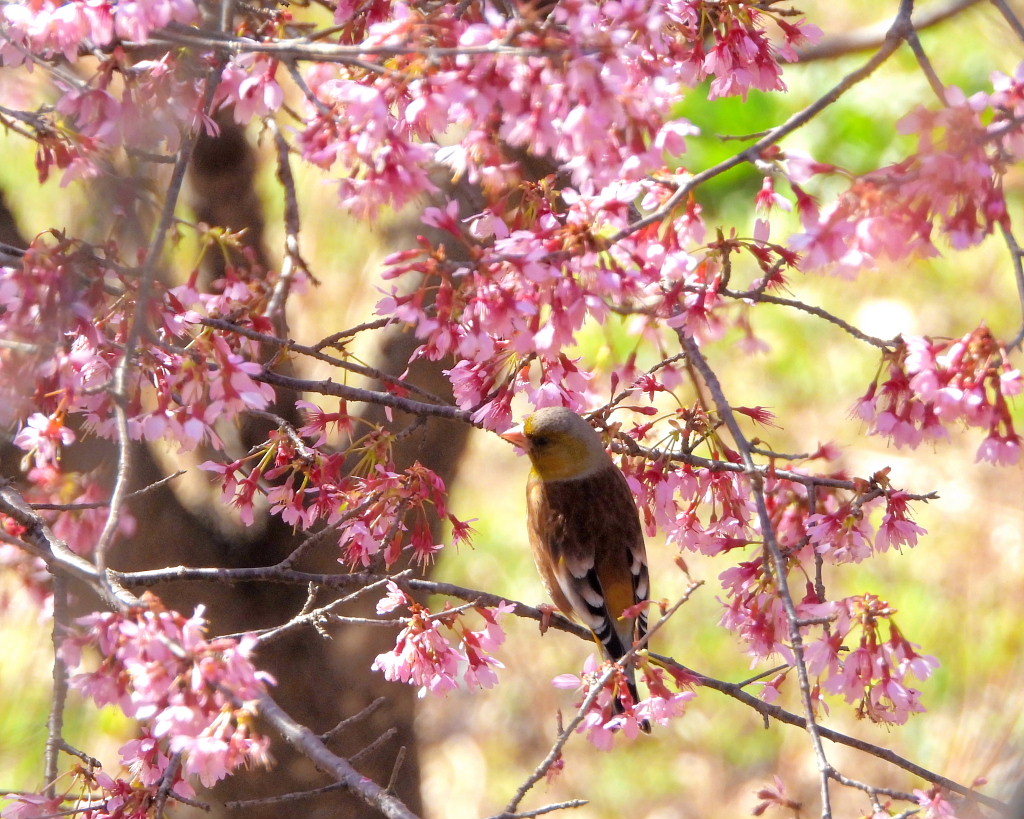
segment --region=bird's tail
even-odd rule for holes
[[[608,658],[615,662],[619,662],[628,651],[623,639],[613,627],[610,621],[606,619],[601,629],[597,630],[592,629],[595,640],[602,649]],[[622,665],[627,687],[632,698],[634,705],[640,702],[635,676],[635,670],[631,661]],[[616,714],[623,714],[625,710],[618,696],[614,696],[614,707]],[[639,720],[639,726],[644,733],[651,733],[651,726],[648,720]]]

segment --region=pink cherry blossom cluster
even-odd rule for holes
[[[756,514],[746,479],[736,473],[710,470],[665,462],[631,459],[623,463],[623,468],[638,503],[648,535],[661,531],[668,542],[681,550],[690,550],[709,555],[716,555],[749,544],[755,539],[753,524]]]
[[[565,188],[555,193],[547,180],[462,219],[457,202],[427,210],[423,221],[473,249],[471,263],[449,260],[445,249],[422,240],[419,247],[390,255],[385,277],[398,280],[376,309],[410,324],[424,342],[419,354],[436,359],[452,354],[459,362],[448,372],[458,405],[472,412],[475,421],[495,430],[509,426],[512,396],[523,392],[535,406],[564,405],[580,411],[597,402],[592,373],[566,354],[587,322],[604,323],[614,312],[634,315],[633,331],[660,347],[664,328],[684,329],[703,339],[719,338],[729,325],[722,316],[725,307],[737,304],[719,295],[736,256],[748,257],[759,277],[750,285],[763,291],[781,286],[797,258],[791,251],[766,241],[721,236],[706,244],[700,206],[692,199],[680,206],[671,226],[658,222],[636,229],[637,204],[648,213],[662,207],[674,192],[670,184],[654,181],[614,183],[590,196]],[[613,389],[624,382],[632,392],[641,393],[679,385],[671,367],[656,375],[639,373],[629,361],[612,373]],[[409,289],[410,280],[423,281],[425,286]]]
[[[869,424],[871,433],[886,436],[895,446],[915,448],[923,442],[949,438],[949,426],[957,424],[986,430],[987,434],[977,452],[976,460],[1011,465],[1020,460],[1021,438],[1016,431],[1007,399],[1020,394],[1024,386],[1020,371],[1012,367],[1006,353],[984,325],[958,339],[905,338],[897,349],[883,355],[884,375],[877,377],[854,406],[854,414]]]
[[[611,750],[617,734],[632,740],[640,735],[642,722],[666,726],[671,719],[684,716],[688,702],[697,695],[689,688],[696,682],[695,678],[678,670],[667,670],[646,661],[641,666],[641,676],[648,690],[648,696],[635,703],[627,687],[626,672],[619,668],[609,678],[587,711],[576,732],[586,734],[588,741],[601,750]],[[608,670],[608,663],[600,664],[594,655],[589,655],[579,676],[568,674],[560,675],[553,680],[555,687],[578,691],[577,709],[583,704]]]
[[[832,563],[859,562],[873,554],[894,548],[898,551],[903,546],[913,547],[925,530],[911,519],[907,493],[894,491],[864,502],[862,498],[844,499],[837,494],[827,493],[820,499],[818,508],[824,510],[807,516],[802,523],[802,529],[809,544],[813,547],[816,554],[825,556]],[[871,511],[884,501],[885,511],[878,526],[874,528],[870,519]],[[790,540],[800,532],[800,522],[793,520],[797,530],[791,534]]]
[[[182,54],[168,52],[146,60],[131,59],[116,48],[82,79],[73,74],[61,74],[54,80],[59,95],[50,113],[49,101],[41,102],[47,115],[37,113],[26,118],[37,144],[36,165],[41,182],[46,180],[55,169],[62,171],[61,184],[114,171],[121,151],[133,158],[157,156],[164,149],[172,153],[180,147],[182,134],[201,128],[214,134],[217,125],[203,112],[202,97],[204,66]],[[26,58],[31,52],[15,40],[0,40],[0,62],[5,52]],[[61,13],[80,8],[126,8],[134,3],[99,4],[70,2],[58,7]],[[27,8],[18,2],[3,5],[0,14],[21,15]],[[69,39],[69,47],[77,52],[87,40]]]
[[[253,54],[243,54],[233,58],[222,70],[220,81],[214,95],[214,102],[222,107],[233,106],[233,116],[236,122],[244,124],[255,118],[271,115],[284,104],[284,92],[276,79],[279,62],[261,55]]]
[[[911,714],[924,711],[919,691],[908,684],[908,677],[926,680],[939,663],[935,658],[920,654],[917,646],[907,640],[892,619],[895,610],[873,595],[867,594],[826,602],[820,602],[812,584],[808,583],[806,596],[796,607],[801,621],[824,621],[822,626],[803,626],[804,657],[814,686],[815,699],[822,705],[822,693],[839,695],[855,707],[857,715],[878,722],[904,724]],[[761,558],[756,558],[722,573],[722,582],[731,598],[722,619],[723,625],[739,633],[756,656],[767,657],[776,653],[792,666],[796,659],[789,641],[790,627],[784,608]],[[770,702],[776,699],[787,676],[788,669],[763,684],[762,698]],[[889,636],[884,640],[879,629],[883,622],[888,624]]]
[[[467,607],[433,613],[416,601],[393,581],[388,581],[386,595],[377,604],[377,614],[388,614],[404,607],[410,616],[401,618],[405,624],[398,636],[394,650],[377,655],[371,668],[381,671],[388,680],[399,681],[419,687],[421,696],[428,692],[443,694],[458,687],[460,679],[470,688],[489,689],[498,683],[496,670],[505,666],[491,653],[504,642],[506,636],[499,619],[514,609],[514,604],[502,603],[495,607],[472,606],[467,608],[484,619],[483,628],[472,630],[462,621]]]
[[[1012,78],[998,73],[993,79],[995,93],[980,93],[968,97],[955,87],[945,89],[946,106],[935,111],[920,106],[898,124],[902,133],[918,135],[917,151],[900,162],[854,178],[848,190],[823,209],[800,187],[814,175],[851,175],[836,167],[795,156],[782,163],[795,192],[805,231],[791,238],[791,246],[802,253],[804,270],[827,267],[848,277],[884,261],[897,261],[913,256],[937,256],[934,237],[940,231],[955,250],[975,245],[1008,219],[1001,181],[1008,162],[1024,155],[1024,138],[1019,113],[1024,110],[1024,69]]]
[[[256,498],[265,494],[272,514],[279,514],[286,523],[305,531],[320,521],[338,528],[342,564],[369,566],[378,558],[391,567],[408,547],[416,563],[427,564],[442,547],[432,536],[431,520],[435,517],[451,523],[453,543],[468,542],[471,527],[448,511],[445,483],[436,473],[417,462],[400,472],[389,459],[393,436],[383,432],[371,432],[342,452],[321,450],[328,424],[352,429],[347,413],[327,413],[309,402],[301,402],[309,420],[299,434],[317,436],[317,443],[310,444],[281,430],[272,431],[267,441],[242,458],[228,463],[205,461],[200,467],[220,476],[223,498],[238,509],[243,521],[250,525],[254,522]],[[360,463],[353,470],[349,459],[361,457]]]
[[[0,18],[4,23],[6,35],[0,43],[0,63],[5,67],[17,66],[29,61],[31,55],[48,58],[61,54],[67,61],[76,61],[82,48],[108,46],[117,39],[145,42],[153,31],[172,22],[188,24],[199,20],[199,9],[193,0],[117,0],[113,2],[98,0],[71,0],[67,2],[40,1],[29,3],[6,3],[0,10]]]
[[[33,413],[17,435],[18,443],[39,466],[56,464],[59,446],[74,441],[73,419],[100,436],[113,437],[116,433],[111,393],[132,322],[137,278],[115,258],[105,258],[95,247],[60,239],[56,247],[33,246],[20,268],[0,268],[0,333],[13,344],[0,351],[7,421]],[[207,439],[219,444],[215,423],[228,421],[246,409],[266,407],[274,395],[272,388],[253,379],[263,368],[252,360],[260,354],[258,345],[241,336],[216,334],[201,325],[202,318],[229,315],[253,328],[272,329],[260,313],[269,295],[267,282],[249,282],[229,274],[213,294],[200,294],[191,283],[162,293],[151,312],[157,344],[140,345],[127,385],[128,432],[134,439],[172,439],[183,449],[192,449]]]
[[[143,598],[148,608],[138,607],[126,613],[96,613],[77,620],[79,629],[72,631],[63,642],[59,653],[73,673],[70,684],[100,705],[116,705],[128,716],[141,722],[152,737],[165,745],[167,752],[182,754],[182,770],[209,787],[241,765],[266,764],[268,740],[254,729],[255,713],[245,702],[260,698],[274,679],[253,667],[250,657],[255,644],[252,637],[206,640],[202,606],[190,618],[164,609],[156,598],[148,594]],[[160,775],[153,767],[167,762],[166,750],[158,753],[154,744],[141,742],[123,750],[125,764],[149,771],[148,780]],[[98,665],[88,658],[91,653],[98,653]]]
[[[919,653],[917,646],[905,638],[893,619],[895,609],[871,593],[823,603],[802,603],[800,613],[803,618],[830,618],[822,628],[822,637],[805,646],[805,658],[810,672],[826,692],[843,696],[846,701],[855,705],[858,716],[866,717],[876,722],[903,724],[912,713],[923,712],[919,691],[909,686],[907,680],[912,676],[922,681],[928,678],[938,665],[936,658]],[[884,639],[881,629],[884,622],[888,628],[888,637]]]
[[[400,205],[417,193],[434,188],[423,167],[434,159],[494,192],[518,177],[507,146],[552,157],[587,190],[622,179],[637,179],[662,165],[663,151],[682,153],[684,135],[694,130],[683,121],[664,122],[686,87],[713,76],[710,96],[745,95],[749,89],[783,90],[779,60],[796,58],[792,46],[821,34],[805,21],[792,22],[746,3],[710,4],[702,0],[624,0],[614,3],[567,0],[540,11],[528,9],[510,18],[487,6],[440,4],[428,12],[398,3],[338,4],[339,42],[375,51],[396,49],[383,72],[317,65],[306,79],[313,111],[300,141],[304,157],[325,169],[340,161],[350,172],[341,182],[342,203],[366,215],[383,204]],[[772,45],[764,30],[770,21],[784,34],[781,52]],[[440,136],[463,133],[456,143],[439,147]]]

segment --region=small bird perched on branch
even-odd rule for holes
[[[529,537],[539,572],[555,605],[567,616],[578,619],[591,630],[611,660],[619,661],[647,631],[646,612],[623,618],[624,611],[649,598],[649,580],[645,545],[637,507],[625,478],[607,453],[599,435],[582,417],[567,408],[551,407],[539,410],[502,437],[526,451],[533,467],[527,488]],[[631,665],[624,670],[634,703],[640,702]],[[646,720],[640,726],[647,731],[651,730]],[[621,705],[616,697],[615,706],[621,712]]]

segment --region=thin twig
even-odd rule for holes
[[[382,746],[394,737],[398,732],[396,727],[392,726],[383,732],[367,745],[349,757],[349,762],[354,765],[355,764]]]
[[[398,750],[389,780],[385,788],[387,792],[394,792],[397,783],[398,776],[404,763],[407,751],[407,746],[401,746]]]
[[[217,329],[238,334],[250,339],[305,355],[320,361],[414,392],[439,404],[451,405],[432,393],[414,384],[370,366],[335,357],[324,353],[317,347],[306,346],[288,338],[269,335],[234,323],[223,319],[205,318],[198,323]]]
[[[335,396],[356,402],[376,404],[394,409],[414,415],[425,415],[461,421],[483,429],[482,422],[474,421],[470,412],[452,406],[441,404],[430,404],[402,397],[389,393],[359,388],[337,383],[330,379],[317,381],[286,376],[269,370],[253,376],[255,380],[276,386],[302,391]]]
[[[110,501],[95,501],[63,504],[43,503],[33,503],[29,504],[33,509],[41,511],[73,511],[93,509],[106,507],[110,505]],[[127,494],[124,500],[129,500],[146,494],[187,473],[186,469],[181,469],[140,489]]]
[[[286,312],[286,302],[293,279],[297,271],[305,270],[306,266],[299,249],[300,217],[294,177],[291,169],[289,157],[289,146],[273,118],[265,120],[274,138],[277,157],[277,177],[281,185],[284,198],[285,253],[278,279],[275,284],[266,309],[266,314],[272,321],[278,335],[286,335],[288,331]]]
[[[289,715],[267,694],[258,700],[258,710],[285,740],[320,768],[348,787],[365,802],[385,815],[389,819],[418,819],[402,800],[355,770],[350,762],[332,753],[312,731],[298,723]]]
[[[833,769],[829,772],[829,776],[835,781],[845,786],[857,789],[865,792],[875,801],[878,793],[889,797],[895,799],[917,803],[917,799],[912,793],[886,788],[873,786],[868,784],[848,777]]]
[[[346,789],[346,785],[342,783],[335,783],[323,787],[307,790],[245,800],[233,800],[224,803],[224,807],[231,810],[244,809],[285,802],[307,799],[333,792]]]
[[[334,601],[326,605],[307,612],[301,612],[287,623],[264,631],[248,632],[257,634],[256,644],[261,645],[271,642],[300,627],[306,625],[315,624],[340,607],[384,585],[388,581],[384,579],[359,589],[347,596]],[[334,615],[339,622],[354,622],[362,625],[385,626],[393,627],[395,622],[376,620],[367,618],[345,617]]]
[[[1021,40],[1024,40],[1024,26],[1005,0],[991,0],[992,4],[996,7],[1010,26]]]
[[[889,22],[884,22],[846,33],[831,36],[816,43],[797,49],[798,63],[804,63],[835,58],[850,54],[876,49],[884,43],[889,29]],[[925,9],[916,11],[912,19],[913,27],[916,31],[922,31],[946,20],[977,4],[981,0],[952,0],[952,2],[929,4]]]
[[[559,734],[547,755],[537,767],[518,789],[506,807],[503,817],[515,814],[521,801],[533,786],[543,778],[554,763],[560,758],[562,750],[571,735],[581,723],[608,681],[618,668],[627,668],[637,652],[644,649],[650,640],[693,594],[703,584],[700,582],[691,584],[678,601],[659,618],[647,631],[641,639],[635,642],[627,653],[613,663],[592,686],[570,723]]]
[[[562,802],[550,804],[536,809],[514,813],[504,812],[488,818],[490,819],[532,819],[532,817],[542,816],[555,811],[582,807],[590,803],[587,800],[575,799]]]
[[[131,472],[131,444],[127,421],[127,408],[129,397],[129,381],[137,348],[147,321],[152,288],[174,218],[175,211],[201,123],[197,123],[195,127],[182,136],[182,140],[168,186],[161,215],[140,268],[134,313],[125,339],[123,356],[114,373],[112,395],[117,433],[118,453],[116,476],[110,500],[108,515],[95,547],[96,564],[101,573],[106,570],[108,553],[118,529]],[[220,66],[214,66],[209,70],[202,111],[208,113],[220,76]]]
[[[331,729],[320,736],[324,742],[328,742],[354,724],[367,718],[377,711],[387,702],[387,698],[383,697],[379,697],[355,714],[342,720]]]
[[[162,776],[159,784],[155,806],[156,810],[155,812],[157,819],[163,819],[166,803],[172,791],[181,768],[182,760],[182,752],[172,754],[168,765]]]
[[[68,670],[60,651],[64,628],[68,625],[68,605],[66,579],[58,574],[53,576],[53,622],[51,632],[51,639],[54,655],[52,670],[53,689],[51,697],[51,707],[48,723],[44,768],[45,794],[52,798],[55,794],[55,785],[58,775],[58,761],[59,753],[63,746],[63,729],[64,711],[68,690]]]
[[[1017,240],[1008,221],[1004,221],[999,224],[1004,240],[1010,252],[1022,313],[1024,313],[1024,252]],[[1024,320],[1022,324],[1020,331],[1008,345],[1008,349],[1018,349],[1024,341]]]
[[[618,670],[617,666],[613,664],[608,666],[597,680],[593,682],[590,690],[571,721],[560,732],[548,753],[523,784],[519,787],[503,813],[496,819],[504,819],[516,813],[519,804],[531,788],[544,777],[553,764],[561,757],[561,752],[571,735],[582,722],[607,683]]]
[[[323,339],[312,347],[317,351],[319,351],[327,347],[336,347],[340,342],[353,337],[361,332],[372,330],[381,329],[397,321],[392,317],[388,316],[360,324],[342,331],[337,332]]]
[[[706,458],[688,453],[644,447],[625,434],[619,434],[611,444],[611,449],[621,454],[637,456],[654,461],[662,460],[673,461],[713,471],[745,473],[747,468],[742,464]],[[887,495],[901,490],[878,487],[871,480],[858,482],[833,477],[809,475],[789,470],[774,469],[771,464],[754,466],[755,472],[763,476],[790,481],[807,486],[822,486],[837,489],[843,489],[858,493],[862,492],[865,484],[871,486],[872,490]],[[926,502],[938,498],[938,493],[933,492],[924,494],[907,494],[908,499]]]
[[[925,51],[916,31],[911,31],[907,36],[907,42],[914,54],[916,59],[930,86],[943,106],[947,105],[946,90]]]
[[[747,291],[741,292],[722,289],[719,294],[733,298],[790,307],[823,319],[839,327],[855,338],[883,350],[892,350],[897,344],[895,339],[886,340],[875,337],[863,332],[843,319],[818,306],[809,304],[795,299],[777,296],[757,291]]]

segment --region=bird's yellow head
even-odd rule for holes
[[[580,416],[565,407],[550,407],[539,410],[526,418],[520,427],[515,428],[502,436],[526,451],[538,476],[544,481],[573,480],[591,475],[607,467],[611,462],[598,433]]]

